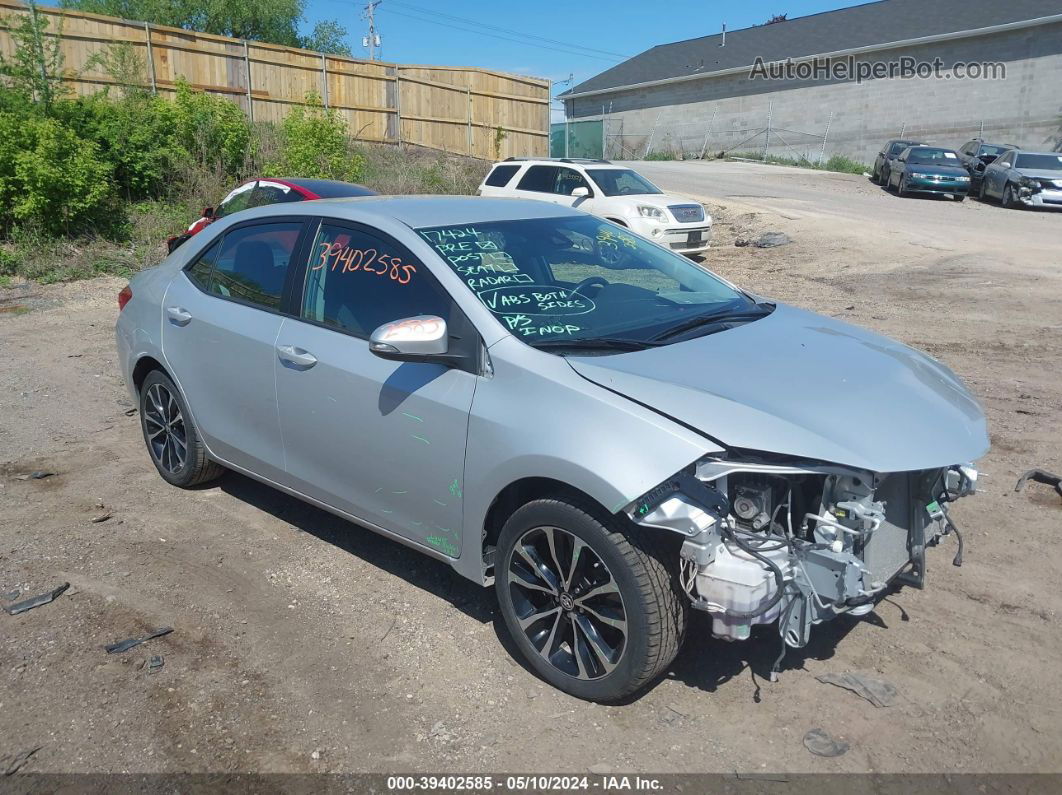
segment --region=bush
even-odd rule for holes
[[[174,104],[164,99],[141,93],[131,93],[123,98],[112,101],[105,91],[95,95],[59,105],[56,112],[82,137],[95,142],[100,147],[100,153],[112,166],[114,181],[122,197],[132,200],[160,196],[172,189],[174,168],[187,156],[177,137],[176,110]]]
[[[176,142],[194,163],[208,169],[219,169],[231,177],[239,177],[248,161],[253,155],[251,125],[244,113],[237,105],[225,99],[192,89],[186,82],[179,80],[172,110]]]
[[[296,176],[306,178],[322,178],[356,182],[362,178],[364,158],[350,147],[345,121],[334,110],[324,108],[319,97],[309,93],[306,106],[294,106],[280,124],[277,157],[267,164],[264,173],[269,176]]]
[[[4,226],[9,227],[16,221],[30,224],[51,233],[69,233],[83,230],[94,224],[106,221],[106,209],[111,206],[114,198],[110,165],[103,160],[95,143],[81,139],[70,129],[55,119],[26,117],[0,113],[0,136],[9,142],[0,153],[0,212]]]

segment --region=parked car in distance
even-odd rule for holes
[[[680,253],[692,256],[702,254],[709,248],[712,232],[712,220],[701,204],[678,196],[666,194],[634,170],[602,160],[564,158],[558,159],[509,158],[494,165],[477,192],[484,196],[504,196],[542,200],[588,212],[628,228],[644,237]],[[622,257],[624,252],[618,248],[614,255]]]
[[[1009,144],[995,144],[987,143],[982,139],[973,139],[962,146],[958,151],[960,159],[971,177],[971,190],[976,189],[979,185],[983,173],[986,167],[1007,151],[1019,147]]]
[[[1037,153],[1018,150],[1012,150],[1003,154],[985,169],[979,191],[979,199],[998,198],[1006,208],[1032,207],[1037,208],[1062,209],[1062,153],[1056,152]]]
[[[885,186],[890,190],[894,189],[901,197],[916,193],[951,196],[957,201],[963,201],[968,193],[971,179],[955,151],[938,147],[916,146],[904,150],[892,163],[889,170],[889,179]]]
[[[680,648],[691,608],[710,614],[713,633],[729,640],[747,640],[756,624],[777,624],[779,643],[803,648],[814,626],[842,615],[863,616],[900,581],[922,586],[927,550],[952,528],[950,502],[976,491],[975,461],[989,446],[983,410],[954,373],[924,353],[839,320],[750,295],[687,259],[594,215],[540,201],[467,197],[383,197],[262,207],[221,218],[157,266],[136,274],[120,294],[116,336],[121,374],[138,404],[147,453],[162,478],[177,487],[195,487],[231,468],[443,561],[460,574],[494,590],[504,620],[528,666],[553,685],[580,698],[616,702],[665,672]],[[622,268],[601,253],[614,243],[628,253]]]
[[[876,157],[872,170],[871,179],[875,184],[884,185],[888,183],[888,174],[892,161],[908,147],[926,145],[918,141],[902,139],[894,139],[886,142]]]
[[[184,233],[167,239],[167,248],[170,253],[214,221],[245,209],[272,204],[294,202],[327,198],[338,198],[377,195],[375,191],[360,185],[335,180],[292,178],[253,178],[242,183],[234,189],[215,207],[205,207],[201,217],[192,223]]]

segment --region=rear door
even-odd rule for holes
[[[306,220],[301,218],[256,220],[230,229],[170,282],[163,304],[163,351],[171,371],[183,393],[205,441],[212,452],[225,461],[277,481],[283,474],[283,456],[274,380],[275,343],[282,321],[281,312]]]
[[[275,373],[289,484],[306,495],[383,528],[458,558],[461,547],[463,471],[468,418],[477,381],[479,338],[457,306],[424,265],[394,239],[370,227],[326,218],[316,230],[308,261],[295,292],[298,318],[286,318],[276,342]],[[466,368],[380,359],[369,351],[368,338],[383,323],[422,314],[439,315],[449,322],[452,347],[457,336],[472,354]]]

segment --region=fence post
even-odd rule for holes
[[[906,127],[906,122],[903,122],[898,137],[902,139],[904,136],[905,131]]]
[[[834,112],[832,110],[824,133],[820,152],[819,163],[823,162],[828,133],[832,124],[832,120],[834,116]]]
[[[329,91],[328,82],[327,61],[327,57],[323,52],[321,56],[322,82],[322,99],[325,110],[329,108]]]
[[[773,113],[773,101],[769,101],[768,115],[764,151],[764,159],[766,159],[769,150]]]
[[[662,111],[659,112],[652,129],[647,143],[643,159],[647,159],[651,151],[653,141],[658,124],[662,115]]]
[[[246,72],[247,88],[246,94],[248,103],[248,113],[249,119],[253,124],[254,120],[253,108],[251,68],[249,56],[249,45],[247,40],[244,40],[244,59]]]
[[[401,103],[401,78],[400,73],[401,67],[396,64],[395,71],[395,101],[396,123],[396,144],[400,150],[402,146],[402,126]]]
[[[156,72],[153,54],[153,50],[150,24],[145,21],[144,26],[146,40],[147,56],[152,93],[153,95],[157,95],[157,87]]]
[[[983,118],[980,122],[979,136],[977,136],[981,139],[983,139],[984,135],[984,122]]]
[[[709,123],[701,150],[699,159],[703,160],[708,144],[716,116],[718,108],[714,108],[713,111],[713,116]]]
[[[472,155],[473,145],[472,118],[472,101],[471,88],[470,84],[466,86],[468,122],[467,131],[467,137],[468,153],[470,157]]]

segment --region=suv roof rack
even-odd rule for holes
[[[611,164],[611,161],[604,159],[582,158],[564,158],[542,157],[510,156],[501,162],[525,161],[536,160],[542,161],[559,162],[579,164],[585,163],[604,164]]]

